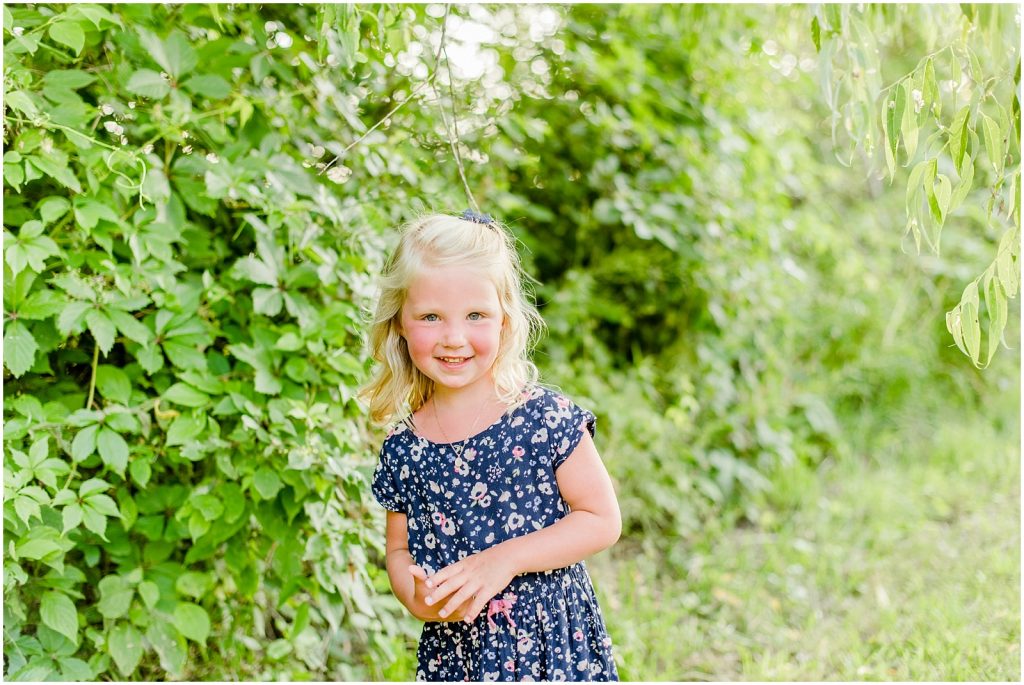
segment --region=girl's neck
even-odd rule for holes
[[[480,383],[473,387],[453,389],[435,386],[430,402],[434,405],[435,409],[439,404],[442,412],[449,412],[461,415],[467,414],[476,414],[482,407],[484,413],[489,413],[487,408],[502,404],[492,381],[487,383]]]

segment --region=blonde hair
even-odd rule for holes
[[[411,361],[406,341],[400,334],[401,311],[412,282],[425,267],[466,266],[479,268],[495,285],[505,319],[492,372],[499,398],[510,407],[521,401],[523,389],[537,382],[539,374],[529,355],[545,325],[526,289],[530,277],[523,271],[515,246],[515,240],[505,227],[496,222],[481,224],[454,216],[434,214],[414,220],[404,227],[397,247],[384,266],[375,309],[369,332],[369,346],[372,357],[379,363],[371,379],[360,391],[360,396],[369,402],[371,421],[380,424],[386,423],[402,411],[417,411],[433,394],[433,381],[418,370]]]

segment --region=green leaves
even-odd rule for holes
[[[121,435],[113,430],[104,426],[99,429],[96,439],[97,448],[104,463],[123,478],[128,461],[129,449],[127,443]]]
[[[210,621],[205,609],[195,604],[180,601],[175,607],[173,619],[174,625],[182,635],[200,644],[204,644],[210,632]]]
[[[162,99],[169,94],[171,90],[170,85],[166,79],[159,73],[148,69],[139,69],[132,73],[124,87],[130,92],[138,95],[156,100]]]
[[[151,58],[176,81],[194,69],[198,62],[198,56],[183,33],[176,30],[172,31],[166,39],[161,40],[154,34],[140,28],[138,32],[143,47],[147,49]]]
[[[40,602],[40,617],[44,625],[65,636],[72,642],[78,644],[78,614],[73,602],[65,594],[55,591],[44,592]]]
[[[79,22],[63,20],[55,22],[51,25],[48,32],[50,37],[58,43],[72,48],[76,55],[80,55],[85,43],[85,34]]]
[[[107,651],[113,659],[120,673],[128,680],[140,662],[143,655],[143,636],[135,627],[128,623],[119,623],[110,632],[107,637]]]
[[[25,326],[19,320],[6,324],[3,338],[4,364],[15,378],[20,377],[32,367],[38,347],[36,340]]]

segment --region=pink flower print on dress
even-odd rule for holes
[[[560,409],[564,410],[570,408],[570,401],[564,396],[559,395],[554,398],[556,403]]]
[[[573,635],[574,640],[578,641],[582,641],[584,639],[584,635],[581,629],[577,628]]]
[[[512,452],[513,458],[517,460],[517,461],[521,461],[525,453],[525,449],[521,445],[517,445],[513,447]]]
[[[432,520],[434,524],[441,527],[441,531],[447,535],[453,535],[455,531],[455,522],[447,518],[443,513],[437,512],[432,512]]]
[[[505,669],[510,672],[514,672],[515,666],[514,659],[510,658],[504,664]]]

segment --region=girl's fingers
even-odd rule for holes
[[[446,604],[444,608],[438,613],[442,618],[446,617],[456,609],[464,604],[473,594],[477,594],[468,585],[464,585]]]

